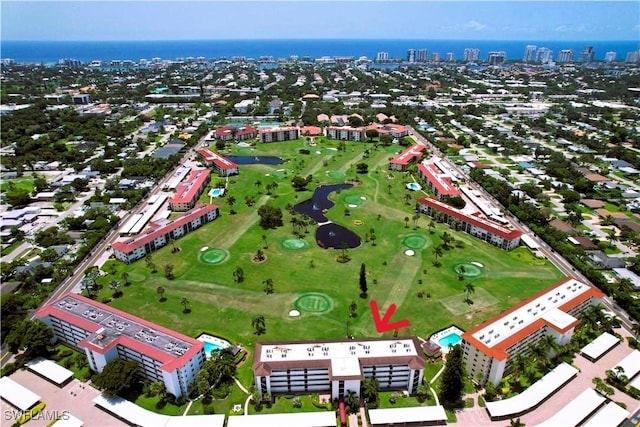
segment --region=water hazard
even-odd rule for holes
[[[340,225],[329,222],[328,218],[325,216],[324,211],[329,209],[336,204],[327,198],[331,192],[349,188],[353,186],[352,184],[336,184],[334,185],[319,186],[314,192],[311,198],[295,205],[293,209],[299,213],[306,214],[319,224],[328,223],[319,226],[316,232],[316,240],[319,246],[325,248],[340,248],[344,246],[348,248],[353,248],[358,247],[361,243],[359,236],[352,231]]]

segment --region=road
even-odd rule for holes
[[[575,278],[592,286],[594,286],[582,273],[574,268],[572,264],[554,250],[505,208],[489,193],[484,188],[473,181],[456,165],[452,164],[454,168],[465,180],[473,189],[479,191],[485,199],[491,201],[491,203],[505,211],[512,227],[533,238],[536,243],[540,246],[539,251],[548,259],[566,276]],[[603,299],[603,305],[617,316],[628,331],[631,331],[634,322],[629,318],[628,314],[607,297]],[[409,127],[410,135],[417,141],[429,147],[433,154],[442,158],[441,152],[433,145],[411,127]]]
[[[109,251],[112,245],[119,236],[118,227],[113,227],[107,234],[93,249],[88,256],[83,259],[76,267],[73,273],[62,282],[45,300],[41,306],[50,302],[71,291],[79,285],[83,277],[83,272],[88,268],[96,264],[99,259],[103,256],[105,251]],[[174,169],[158,182],[144,198],[131,210],[130,215],[134,215],[139,213],[146,208],[147,200],[160,192],[165,184],[172,176]],[[204,136],[194,146],[185,153],[179,164],[186,162],[204,142]],[[0,359],[0,366],[4,366],[10,359],[13,355],[3,346]]]

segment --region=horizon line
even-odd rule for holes
[[[445,41],[496,42],[636,42],[640,45],[639,39],[506,39],[502,38],[496,39],[451,38],[408,38],[400,37],[396,38],[392,37],[388,38],[372,37],[365,38],[357,37],[334,37],[300,38],[274,37],[272,38],[214,38],[208,39],[204,38],[182,39],[116,39],[58,40],[26,39],[0,39],[0,42],[40,42],[47,43],[70,42],[80,43],[93,42],[181,42],[204,41],[303,41],[326,40],[333,40],[337,41],[344,40],[371,41],[381,40],[383,41],[392,40],[403,41],[401,40],[414,41]]]

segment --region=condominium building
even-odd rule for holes
[[[205,165],[209,167],[212,166],[215,168],[219,175],[224,177],[237,174],[239,173],[239,169],[237,164],[229,160],[225,157],[209,149],[198,149],[197,151],[203,159]]]
[[[440,60],[440,54],[437,52],[433,52],[431,56],[431,61],[434,62],[439,62]]]
[[[410,164],[418,161],[422,157],[423,153],[426,149],[425,145],[421,143],[417,143],[409,147],[399,154],[393,157],[390,162],[389,169],[394,170],[403,171],[407,169]]]
[[[452,62],[455,61],[455,54],[452,52],[447,52],[445,56],[445,60],[448,62]]]
[[[326,134],[328,138],[340,140],[363,141],[366,139],[366,132],[369,130],[373,130],[377,131],[379,135],[385,134],[389,134],[395,138],[400,138],[409,135],[409,130],[406,126],[395,124],[384,124],[374,123],[367,126],[359,127],[355,128],[346,126],[330,126],[326,128]]]
[[[417,54],[416,58],[417,62],[427,62],[428,58],[428,50],[426,49],[419,49],[417,52]]]
[[[415,49],[408,49],[407,52],[407,62],[412,63],[414,63],[416,60],[416,53]]]
[[[594,46],[586,46],[581,52],[580,58],[581,62],[587,63],[592,62],[594,61],[595,55],[595,51],[593,47]]]
[[[561,50],[558,56],[558,62],[564,63],[565,62],[572,62],[574,59],[574,53],[573,49],[565,49]]]
[[[536,57],[536,53],[537,47],[536,45],[526,45],[523,57],[523,61],[528,62],[534,62]]]
[[[203,204],[199,204],[193,209],[187,212],[183,215],[170,221],[164,220],[156,222],[152,222],[149,229],[142,233],[128,240],[115,242],[111,245],[115,258],[127,263],[135,261],[181,237],[199,228],[205,224],[214,220],[219,216],[219,207],[215,205]]]
[[[169,202],[170,210],[178,212],[184,212],[193,208],[204,191],[210,181],[210,171],[207,169],[198,169],[193,171],[192,171],[185,182],[178,184],[175,196],[170,199]]]
[[[542,47],[537,50],[536,57],[536,61],[542,63],[542,64],[546,64],[549,62],[553,61],[553,51],[548,48],[544,47]]]
[[[382,52],[378,52],[376,56],[376,62],[385,62],[389,61],[389,56],[388,52],[384,52],[380,51]]]
[[[441,161],[439,158],[435,157],[423,162],[418,165],[418,172],[423,181],[431,190],[437,199],[442,200],[443,197],[447,197],[460,196],[460,191],[452,182],[455,178],[449,173],[438,168],[437,162]]]
[[[530,355],[531,347],[548,335],[552,336],[560,346],[569,342],[579,321],[577,317],[590,306],[599,304],[604,295],[600,290],[570,277],[565,279],[473,329],[464,333],[462,337],[463,357],[467,372],[475,379],[481,382],[490,381],[496,386],[503,377],[511,371],[514,358],[519,354]]]
[[[506,60],[506,52],[504,51],[490,51],[488,54],[487,60],[490,65],[499,65],[503,64]]]
[[[253,127],[249,126],[223,126],[215,130],[214,134],[215,138],[220,139],[224,141],[230,141],[235,139],[240,141],[255,138],[257,134],[257,129]]]
[[[605,55],[605,61],[608,62],[612,62],[616,60],[617,53],[614,51],[607,51]]]
[[[463,231],[502,249],[509,250],[513,249],[519,246],[522,233],[518,230],[505,227],[486,219],[472,215],[468,215],[463,212],[444,203],[432,197],[425,197],[418,200],[417,210],[430,216],[439,219],[461,231]]]
[[[259,130],[259,137],[260,141],[264,143],[282,141],[293,140],[298,139],[299,135],[299,129],[296,127],[278,127],[274,128],[264,129]]]
[[[117,358],[136,361],[139,366],[139,376],[151,382],[162,381],[168,392],[177,397],[187,393],[187,389],[204,363],[205,355],[203,342],[194,339],[82,296],[70,293],[43,306],[35,315],[52,329],[56,340],[85,353],[92,371],[101,373],[107,363]]]
[[[413,394],[422,381],[424,364],[426,360],[417,337],[406,338],[323,341],[260,343],[256,344],[252,368],[254,372],[256,386],[260,394],[280,394],[330,392],[332,399],[338,399],[345,396],[348,390],[359,394],[362,380],[373,378],[378,380],[381,389],[401,389]]]
[[[463,60],[466,62],[476,62],[479,60],[480,54],[480,50],[476,48],[465,48],[464,51],[463,56]]]

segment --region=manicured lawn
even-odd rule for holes
[[[141,407],[154,412],[160,413],[166,415],[177,416],[183,414],[186,408],[187,404],[185,403],[184,405],[178,406],[166,403],[159,404],[159,397],[148,397],[144,395],[140,395],[135,401],[134,403]]]
[[[546,260],[536,259],[525,247],[507,252],[441,224],[431,233],[428,228],[430,218],[421,214],[414,229],[412,219],[416,199],[425,193],[406,190],[405,183],[412,180],[407,174],[388,171],[389,152],[383,147],[374,152],[372,144],[347,142],[345,152],[333,152],[326,149],[338,147],[338,141],[319,142],[308,155],[297,154],[297,149],[307,146],[304,140],[259,145],[251,154],[283,156],[287,162],[277,166],[257,165],[242,166],[240,175],[230,178],[226,197],[213,200],[221,209],[221,217],[175,242],[182,251],[172,254],[170,244],[151,255],[158,272],[152,273],[143,260],[127,265],[117,262],[114,277],[109,267],[104,268],[108,275],[98,280],[103,286],[98,299],[111,296],[107,283],[115,277],[120,281],[123,270],[129,274],[130,287],[121,287],[124,295],[109,304],[193,337],[204,331],[222,336],[251,350],[257,341],[342,339],[346,333],[346,323],[350,321],[350,333],[358,337],[377,337],[368,305],[370,300],[376,300],[382,312],[392,303],[398,306],[392,320],[407,318],[411,325],[398,332],[402,335],[426,336],[451,324],[468,329],[558,281],[563,276]],[[329,219],[356,232],[364,240],[360,247],[348,250],[352,261],[342,264],[334,260],[341,251],[317,247],[314,237],[316,226],[312,225],[302,237],[308,245],[303,249],[293,250],[284,246],[284,240],[296,238],[287,207],[309,198],[316,185],[338,183],[358,177],[361,184],[330,196],[336,205],[325,214]],[[264,231],[258,224],[257,208],[265,203],[283,209],[284,227]],[[319,293],[329,304],[323,312],[302,311],[300,318],[289,317],[288,313],[305,293]],[[441,243],[441,234],[446,231],[464,246],[445,251],[439,268],[433,266],[433,248]],[[479,276],[459,280],[455,268],[464,263],[482,264]],[[222,249],[228,256],[219,264],[207,264],[202,258],[204,247]],[[314,177],[308,191],[295,192],[289,182],[294,174]],[[366,265],[369,298],[361,300],[358,280],[361,263]],[[251,320],[256,315],[265,316],[267,331],[262,337],[254,335]],[[412,256],[405,255],[406,247],[403,242],[406,237],[427,242]],[[239,371],[245,386],[251,386],[251,355]],[[368,174],[356,175],[354,165],[362,161],[369,165]],[[475,304],[466,304],[464,289],[469,282],[477,291],[469,296]],[[243,283],[235,283],[233,273],[237,266],[243,268],[245,279]],[[264,250],[266,261],[257,265],[251,259],[258,249]],[[275,292],[268,296],[263,290],[265,279],[273,280]],[[167,280],[164,273],[166,264],[172,264],[175,280]],[[350,301],[357,303],[357,317],[348,318]],[[159,285],[165,288],[166,302],[160,302],[156,291]],[[191,312],[183,313],[182,297],[188,298]],[[273,182],[279,185],[270,196],[266,191],[266,185]],[[255,200],[253,207],[245,205],[247,195]],[[424,291],[430,297],[418,298],[418,291]],[[373,233],[377,236],[375,242],[365,240]],[[365,148],[372,151],[368,158],[363,157]],[[355,200],[362,202],[355,207],[348,206]],[[229,196],[237,201],[229,207]],[[225,413],[233,405],[224,403]]]
[[[250,403],[249,409],[249,413],[252,414],[284,413],[305,412],[323,412],[329,410],[325,408],[319,408],[313,404],[313,397],[310,395],[300,395],[299,397],[302,405],[300,409],[293,406],[294,400],[292,396],[278,396],[270,408],[264,405],[262,405],[261,411],[256,411],[255,406]]]
[[[379,402],[380,400],[379,408],[402,408],[407,407],[430,406],[435,405],[435,399],[429,393],[429,398],[423,402],[419,402],[415,396],[403,396],[402,392],[388,391],[379,392]],[[392,402],[392,396],[396,398],[393,404]]]

